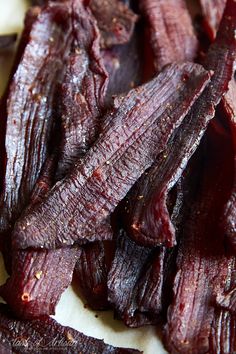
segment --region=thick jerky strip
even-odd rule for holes
[[[10,277],[0,290],[1,295],[10,306],[13,312],[21,318],[32,318],[47,314],[55,314],[55,308],[64,290],[71,284],[74,267],[79,255],[78,247],[67,247],[62,249],[52,250],[42,250],[35,251],[31,250],[13,251],[13,270]]]
[[[68,48],[70,40],[70,18],[71,8],[67,2],[51,4],[42,9],[32,26],[27,44],[11,83],[6,103],[6,118],[5,159],[6,169],[2,197],[2,203],[0,223],[0,231],[6,231],[19,215],[28,202],[31,193],[47,154],[54,112],[53,107],[55,90],[62,77],[65,58],[68,54]]]
[[[140,9],[146,18],[149,33],[150,41],[154,57],[154,64],[157,71],[160,71],[167,64],[174,62],[192,61],[195,57],[197,52],[198,43],[192,27],[191,19],[184,0],[139,0],[140,5]]]
[[[72,328],[68,327],[64,327],[48,316],[42,316],[39,318],[31,321],[27,320],[19,320],[14,318],[10,312],[7,306],[2,304],[0,307],[0,337],[1,345],[5,348],[11,348],[10,353],[24,354],[29,353],[35,353],[39,354],[44,353],[69,354],[85,354],[92,353],[107,354],[111,353],[118,354],[140,353],[139,351],[134,349],[116,348],[106,344],[101,340],[86,336]]]
[[[227,0],[200,0],[200,2],[204,18],[204,23],[206,31],[210,39],[213,40],[215,37],[222,17]]]
[[[144,325],[157,323],[162,309],[162,299],[163,267],[164,265],[165,249],[154,249],[137,246],[127,235],[122,229],[117,238],[117,245],[115,255],[108,276],[108,300],[113,304],[118,315],[128,327],[138,327]]]
[[[22,318],[32,318],[47,314],[55,314],[55,308],[59,300],[62,293],[68,286],[71,282],[74,268],[80,253],[78,247],[70,247],[56,250],[42,250],[36,251],[32,250],[14,251],[12,257],[12,274],[5,284],[1,287],[0,292],[5,301],[9,304],[16,315]],[[36,184],[31,199],[31,203],[29,209],[35,204],[39,203],[50,189],[52,187],[56,161],[54,154],[47,159],[42,171],[41,175]]]
[[[236,352],[236,317],[231,315],[228,311],[222,310],[216,310],[214,320],[212,324],[212,328],[210,338],[210,345],[209,354],[227,354]]]
[[[16,41],[17,37],[17,34],[13,33],[15,34],[10,34],[0,35],[0,50],[3,50],[8,49],[13,46]]]
[[[178,126],[208,82],[209,74],[198,65],[189,63],[170,66],[149,83],[132,90],[124,97],[120,99],[120,106],[106,116],[103,129],[97,142],[89,151],[81,164],[76,165],[72,172],[63,180],[57,183],[49,193],[45,201],[38,206],[16,224],[13,241],[15,247],[25,248],[33,246],[50,248],[62,245],[70,245],[76,242],[92,241],[102,236],[110,235],[110,229],[107,225],[107,221],[120,200],[124,198],[128,191],[139,177],[153,162],[156,157],[163,149],[173,132]],[[188,75],[188,80],[182,80],[187,77]]]
[[[127,43],[130,39],[132,35],[134,28],[136,22],[138,17],[130,8],[119,0],[90,0],[89,5],[98,23],[98,26],[101,32],[101,47],[110,47],[114,45]]]
[[[227,203],[223,214],[222,221],[225,233],[230,244],[236,252],[236,82],[234,78],[230,81],[229,90],[222,101],[223,110],[225,111],[225,114],[228,119],[231,131],[234,148],[234,171],[235,169],[234,176],[234,184],[231,193],[231,195]]]
[[[235,36],[236,24],[236,3],[232,0],[228,2],[223,20],[216,40],[210,48],[205,61],[205,67],[209,70],[213,70],[214,74],[211,83],[193,106],[190,112],[174,135],[163,154],[156,160],[147,176],[144,175],[139,182],[134,193],[134,204],[130,218],[130,228],[132,237],[138,242],[145,245],[154,245],[163,244],[171,248],[175,243],[175,231],[170,219],[169,213],[166,205],[166,201],[169,191],[179,178],[188,161],[196,149],[205,131],[210,119],[214,117],[216,107],[223,95],[227,90],[229,82],[232,76],[234,59],[236,54],[236,40]]]
[[[214,317],[214,307],[216,295],[224,289],[228,274],[228,268],[231,263],[225,253],[224,236],[219,226],[219,220],[225,202],[229,194],[232,181],[232,145],[225,130],[215,122],[207,134],[207,144],[203,153],[203,167],[196,171],[201,177],[199,187],[193,198],[189,216],[186,220],[178,252],[177,263],[177,271],[174,283],[174,293],[172,303],[168,310],[168,320],[165,330],[165,344],[170,353],[209,353],[209,338]]]
[[[107,293],[107,272],[106,253],[105,246],[103,242],[95,242],[84,246],[80,248],[81,254],[76,264],[75,271],[75,275],[79,289],[85,299],[86,303],[92,308],[96,310],[102,310],[108,308]]]
[[[99,118],[102,112],[107,83],[107,74],[103,65],[99,48],[99,41],[100,37],[96,22],[89,9],[84,7],[79,1],[74,7],[73,12],[73,21],[74,25],[72,49],[73,52],[68,59],[66,76],[61,89],[61,99],[62,105],[61,110],[62,114],[61,121],[61,145],[60,149],[61,153],[57,174],[59,178],[65,175],[68,169],[73,166],[76,160],[85,153],[97,137],[100,127],[101,121]]]

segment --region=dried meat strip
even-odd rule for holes
[[[17,37],[17,34],[15,33],[11,34],[0,35],[0,50],[3,50],[8,49],[12,47],[16,41]]]
[[[101,32],[101,47],[110,47],[114,45],[127,43],[130,39],[133,33],[135,24],[138,18],[138,17],[127,5],[123,3],[119,0],[90,0],[89,5],[98,23],[98,26]]]
[[[101,340],[86,336],[72,328],[68,327],[64,327],[48,316],[43,316],[37,319],[31,321],[27,320],[20,320],[14,318],[6,305],[1,304],[0,309],[0,338],[1,346],[6,349],[11,353],[23,354],[30,353],[35,353],[39,354],[44,353],[67,354],[75,354],[79,353],[84,354],[92,353],[107,354],[111,353],[118,354],[129,354],[141,353],[136,349],[116,348],[106,344]],[[1,353],[9,353],[5,351]]]
[[[58,84],[62,78],[65,59],[68,54],[68,48],[70,41],[70,15],[71,9],[67,2],[51,4],[38,13],[37,19],[33,22],[32,26],[28,40],[16,71],[10,85],[6,102],[5,172],[5,176],[1,201],[0,231],[6,232],[27,204],[32,191],[48,152],[51,133],[54,117],[54,96]]]
[[[188,161],[196,149],[204,133],[209,122],[214,116],[215,112],[215,108],[228,88],[228,84],[232,76],[234,59],[236,54],[236,40],[235,36],[236,24],[236,3],[230,0],[227,5],[224,17],[216,40],[210,48],[205,61],[205,67],[209,70],[213,70],[214,73],[211,84],[193,106],[190,112],[181,125],[169,143],[166,150],[160,155],[151,168],[147,176],[144,175],[136,186],[132,196],[134,203],[129,219],[130,231],[132,237],[137,242],[144,245],[164,245],[171,247],[176,244],[175,230],[171,222],[166,202],[169,190],[171,189],[181,175]]]
[[[80,248],[81,254],[76,264],[74,273],[80,293],[82,294],[85,299],[86,304],[90,307],[95,310],[103,310],[108,308],[109,306],[107,298],[107,274],[108,272],[106,258],[106,247],[103,242],[95,242],[84,246]]]
[[[45,201],[38,206],[16,224],[13,240],[14,247],[24,248],[33,246],[50,248],[69,245],[75,242],[83,242],[92,241],[110,234],[110,227],[107,223],[111,213],[142,173],[151,165],[158,154],[165,148],[166,144],[173,132],[181,122],[210,79],[210,74],[202,69],[198,64],[174,64],[166,69],[149,83],[130,91],[127,95],[116,102],[116,108],[106,116],[103,129],[97,142],[89,151],[81,164],[76,165],[73,171],[63,180],[57,183],[49,193]]]
[[[142,247],[135,244],[128,236],[122,229],[117,236],[117,244],[114,258],[108,276],[108,299],[115,308],[118,315],[128,327],[137,327],[149,324],[156,324],[160,319],[159,315],[162,310],[162,296],[163,272],[165,253],[165,249],[155,249]]]
[[[141,11],[146,18],[149,32],[150,42],[154,57],[154,63],[156,71],[161,71],[164,66],[170,63],[175,62],[193,61],[197,53],[198,43],[193,28],[190,15],[189,14],[184,0],[140,0],[139,2]]]
[[[224,245],[224,236],[219,224],[220,217],[224,204],[228,197],[232,180],[232,144],[227,133],[219,123],[215,122],[208,131],[207,140],[203,154],[203,162],[197,173],[201,178],[192,201],[189,215],[183,227],[183,232],[179,247],[177,259],[177,270],[173,289],[174,293],[172,303],[168,310],[168,320],[165,330],[165,344],[170,353],[209,353],[211,328],[214,318],[216,295],[224,289],[232,259],[228,259]]]
[[[98,124],[96,119],[99,114],[105,92],[106,80],[106,73],[101,63],[98,45],[99,41],[98,30],[89,10],[82,6],[79,0],[72,9],[71,17],[73,21],[73,37],[71,41],[70,55],[68,60],[66,73],[62,87],[62,122],[63,130],[61,148],[62,153],[57,168],[62,175],[66,174],[67,169],[83,151],[87,149],[91,143],[91,129],[95,132]],[[30,250],[14,252],[13,257],[12,275],[1,289],[1,294],[17,315],[26,318],[36,317],[42,314],[54,314],[56,305],[62,293],[71,282],[75,264],[80,254],[79,247],[70,247],[51,251],[38,251]],[[35,186],[31,200],[30,207],[23,213],[28,213],[34,205],[42,201],[54,183],[55,165],[58,159],[54,155],[47,160],[41,175]],[[80,153],[74,148],[78,146]],[[23,299],[25,293],[28,299]]]
[[[69,57],[66,67],[66,76],[61,89],[61,100],[62,104],[61,111],[61,144],[60,148],[61,154],[59,161],[57,175],[59,180],[65,175],[78,158],[82,156],[94,142],[100,130],[102,109],[104,108],[104,100],[108,81],[107,76],[100,53],[99,42],[100,37],[96,22],[89,9],[84,7],[81,2],[77,2],[77,6],[74,7],[73,16],[74,29],[73,34],[72,52]]]
[[[215,37],[224,11],[227,0],[200,0],[200,2],[204,18],[204,26],[207,33],[211,41],[215,38]]]

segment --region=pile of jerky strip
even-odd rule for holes
[[[51,317],[64,290],[73,282],[90,308],[97,310],[113,309],[116,317],[132,328],[151,324],[162,326],[164,345],[169,353],[212,354],[231,354],[236,352],[236,85],[234,73],[236,57],[236,0],[199,0],[201,15],[191,17],[185,0],[141,0],[137,1],[105,0],[60,0],[54,1],[35,1],[27,13],[9,84],[1,100],[0,123],[1,182],[0,217],[1,250],[9,277],[0,290],[0,294],[7,303],[0,306],[0,353],[139,353],[133,349],[115,348],[99,340],[85,336],[71,328],[61,326]],[[14,35],[0,37],[0,49],[11,46],[15,39]]]

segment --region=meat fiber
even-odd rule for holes
[[[139,177],[153,162],[156,157],[165,147],[170,137],[183,119],[208,82],[210,77],[209,73],[203,70],[199,65],[187,63],[168,67],[158,76],[148,83],[131,91],[125,96],[116,101],[116,108],[106,116],[103,129],[97,142],[89,151],[81,164],[76,165],[72,172],[62,181],[57,183],[49,193],[45,201],[36,207],[33,211],[17,222],[13,239],[14,247],[24,248],[29,247],[43,247],[50,248],[70,245],[76,242],[82,242],[93,241],[102,237],[110,236],[110,227],[107,223],[111,213]]]
[[[206,129],[209,122],[214,116],[215,112],[215,108],[228,88],[229,82],[232,76],[234,59],[236,55],[236,40],[235,36],[236,24],[236,3],[230,0],[227,5],[224,17],[215,42],[211,46],[206,57],[205,66],[208,70],[213,70],[214,74],[211,83],[193,106],[190,112],[174,135],[164,152],[160,155],[151,168],[147,175],[142,177],[135,188],[133,199],[134,203],[131,213],[129,217],[130,231],[132,238],[142,245],[150,246],[155,245],[165,245],[169,247],[174,246],[176,242],[175,235],[175,230],[171,222],[166,202],[169,191],[181,175],[188,161],[196,149]]]
[[[139,351],[134,349],[116,348],[106,344],[101,340],[88,337],[72,328],[68,327],[64,327],[48,316],[43,316],[37,319],[31,321],[25,320],[15,319],[10,312],[6,305],[1,304],[0,309],[0,333],[1,349],[4,348],[3,353],[15,353],[19,354],[32,353],[42,354],[40,353],[71,354],[79,353],[84,354],[92,353],[107,354],[111,353],[118,354],[140,353]]]
[[[165,344],[170,353],[189,353],[196,354],[209,352],[211,328],[213,323],[216,304],[216,295],[223,291],[227,282],[229,269],[232,262],[225,251],[224,242],[224,235],[220,227],[220,217],[224,204],[228,197],[232,183],[232,144],[225,129],[216,120],[208,131],[206,144],[203,148],[203,163],[196,172],[201,179],[191,200],[192,205],[189,212],[189,216],[185,220],[177,258],[177,272],[175,277],[173,301],[168,310],[168,320],[165,330]]]
[[[148,33],[149,31],[150,44],[153,52],[155,69],[159,72],[166,65],[170,63],[176,62],[193,61],[197,53],[198,43],[192,26],[191,19],[184,0],[139,0],[140,9],[146,19]]]
[[[119,0],[90,0],[89,5],[98,23],[98,26],[101,32],[101,47],[110,47],[114,45],[127,43],[130,39],[132,35],[136,21],[137,21],[138,17],[127,5],[123,3]]]
[[[215,38],[224,10],[227,0],[200,0],[200,2],[204,18],[204,23],[206,32],[211,41]]]

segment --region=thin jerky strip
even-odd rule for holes
[[[222,18],[222,17],[225,7],[227,0],[200,0],[200,2],[204,18],[204,22],[206,31],[211,41],[215,39],[217,31]]]
[[[19,320],[14,318],[6,305],[1,304],[0,309],[0,338],[1,344],[4,348],[9,348],[9,353],[15,353],[19,354],[34,353],[40,354],[45,353],[70,354],[85,354],[92,353],[107,354],[111,353],[116,354],[131,354],[140,353],[139,351],[134,349],[116,348],[106,344],[101,340],[86,336],[72,328],[68,327],[64,327],[48,316],[43,316],[37,319],[31,321],[25,320]]]
[[[135,24],[138,18],[138,17],[127,5],[123,3],[119,0],[90,0],[89,5],[91,9],[93,14],[97,20],[99,28],[101,32],[101,47],[110,47],[114,45],[127,43],[130,39],[133,33]]]
[[[6,156],[5,158],[6,168],[3,191],[1,199],[2,204],[0,222],[0,229],[2,232],[7,230],[19,215],[28,202],[32,191],[48,152],[48,144],[50,137],[54,112],[53,108],[54,100],[54,95],[57,85],[61,80],[63,76],[63,70],[65,58],[68,54],[70,20],[70,7],[66,1],[65,3],[50,5],[42,10],[33,24],[30,34],[29,39],[17,69],[12,79],[7,99],[6,116],[6,135],[5,144]]]
[[[224,288],[228,275],[229,260],[225,253],[224,242],[224,236],[219,227],[219,219],[225,202],[229,194],[232,181],[232,167],[230,162],[232,158],[232,145],[225,131],[215,123],[208,131],[207,144],[203,153],[203,167],[197,172],[203,177],[192,201],[192,205],[189,216],[185,223],[183,233],[178,252],[177,263],[177,272],[175,277],[173,301],[168,310],[168,320],[165,330],[165,344],[170,353],[209,353],[209,339],[214,318],[214,307],[216,295]]]
[[[103,242],[95,242],[84,246],[80,248],[81,254],[76,264],[74,273],[79,289],[84,297],[86,302],[92,309],[101,310],[108,308],[109,306],[107,299],[107,273],[106,252],[105,247]]]
[[[101,121],[100,117],[102,113],[107,84],[107,74],[102,61],[99,46],[99,41],[100,37],[96,22],[89,9],[84,7],[81,1],[77,1],[73,7],[73,21],[74,27],[72,49],[66,68],[66,76],[61,89],[61,99],[62,105],[61,110],[62,114],[61,121],[61,146],[60,148],[61,154],[58,167],[57,176],[58,180],[65,175],[78,158],[82,156],[96,139],[100,129]]]
[[[163,270],[165,253],[165,249],[154,249],[137,246],[127,235],[122,229],[117,236],[117,245],[115,255],[108,276],[108,300],[113,304],[118,315],[128,327],[138,327],[144,325],[157,323],[159,319],[159,315],[162,309],[162,294]]]
[[[139,177],[153,162],[155,158],[164,148],[172,133],[180,123],[206,85],[210,75],[197,64],[189,64],[173,65],[165,69],[159,76],[148,83],[136,89],[130,91],[120,102],[120,107],[106,117],[104,126],[99,139],[87,154],[82,164],[75,167],[71,174],[62,181],[57,183],[47,196],[45,202],[36,207],[34,211],[19,221],[16,225],[13,241],[15,247],[25,248],[33,246],[50,248],[62,245],[68,245],[78,242],[92,241],[102,236],[105,238],[106,224],[111,213]],[[187,74],[189,78],[186,82],[183,78]],[[181,106],[178,102],[184,102]]]
[[[175,245],[175,230],[171,222],[166,202],[169,191],[181,175],[188,161],[196,149],[204,133],[209,122],[214,116],[215,112],[215,108],[220,101],[223,95],[227,90],[229,82],[232,76],[234,59],[236,55],[236,40],[235,36],[236,24],[236,4],[233,0],[229,0],[226,9],[216,40],[210,48],[205,61],[205,67],[209,70],[213,70],[214,73],[211,84],[193,106],[190,112],[174,135],[163,154],[158,158],[151,168],[147,176],[142,177],[133,193],[133,199],[135,203],[133,207],[129,222],[132,237],[139,243],[145,245],[164,245],[171,247]]]
[[[196,55],[198,44],[187,8],[184,0],[139,0],[140,9],[146,18],[149,34],[151,47],[153,52],[155,69],[159,72],[166,65],[173,62],[193,61]]]
[[[11,34],[0,35],[0,50],[3,50],[8,49],[12,47],[16,41],[17,37],[17,34],[15,33]]]

